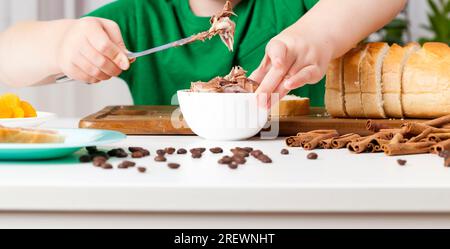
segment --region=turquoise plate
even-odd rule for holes
[[[124,140],[127,136],[119,132],[103,130],[83,129],[51,129],[58,132],[65,137],[65,142],[60,144],[10,144],[0,143],[0,160],[42,160],[59,158],[71,155],[82,148],[90,146],[99,146],[112,144]]]

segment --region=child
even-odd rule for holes
[[[232,66],[239,65],[252,72],[251,78],[261,83],[258,93],[280,93],[285,96],[292,89],[302,88],[292,92],[312,99],[312,105],[323,105],[324,83],[305,86],[319,82],[324,75],[330,61],[342,55],[360,41],[389,22],[404,8],[405,0],[233,0],[235,17],[231,17],[236,23],[234,52],[230,53],[218,37],[204,43],[198,42],[141,58],[131,65],[126,56],[126,51],[141,51],[189,36],[210,29],[209,17],[221,10],[226,0],[118,0],[97,10],[78,20],[63,20],[21,23],[0,34],[0,81],[15,86],[27,86],[54,82],[59,76],[66,75],[74,79],[94,84],[118,75],[127,82],[136,104],[154,105],[169,104],[177,89],[188,89],[191,81],[206,81],[216,76],[227,74]]]

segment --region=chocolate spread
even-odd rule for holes
[[[257,89],[260,84],[246,77],[247,72],[242,67],[238,66],[234,67],[228,75],[224,77],[217,77],[208,82],[195,82],[191,84],[191,92],[203,92],[226,93],[254,93]]]
[[[196,35],[192,36],[190,42],[199,41],[205,41],[206,39],[210,39],[217,35],[219,35],[222,40],[229,50],[229,51],[233,51],[234,41],[234,37],[236,25],[229,17],[237,15],[233,11],[231,2],[227,1],[225,5],[223,10],[215,15],[210,19],[211,27],[208,31],[202,32]]]

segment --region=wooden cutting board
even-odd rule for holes
[[[174,106],[111,106],[104,109],[99,112],[82,119],[79,124],[79,128],[85,128],[115,130],[130,135],[193,135],[192,131],[188,128],[181,116],[178,107]],[[323,108],[311,108],[311,115],[294,117],[280,117],[279,124],[279,132],[280,136],[290,136],[295,135],[299,132],[304,132],[321,129],[336,129],[340,134],[357,133],[361,135],[367,135],[371,133],[366,130],[366,125],[367,119],[337,119],[328,117]],[[416,120],[387,119],[378,121],[390,128],[399,128],[403,123]],[[179,117],[174,124],[171,120],[172,116]]]

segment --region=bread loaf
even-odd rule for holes
[[[364,110],[362,104],[361,88],[360,75],[361,71],[360,71],[362,62],[366,54],[367,50],[367,46],[363,45],[353,49],[344,56],[343,75],[344,73],[344,90],[345,94],[344,98],[346,111],[349,117],[365,117]]]
[[[405,65],[410,56],[416,51],[420,49],[420,45],[416,43],[411,43],[404,47],[394,44],[392,45],[384,61],[383,67],[382,82],[383,93],[384,109],[387,117],[402,118],[404,117],[403,111],[402,100],[402,76]]]
[[[52,131],[32,129],[18,128],[0,127],[0,143],[20,143],[29,144],[52,143],[64,143],[65,138],[57,133]]]
[[[448,45],[443,43],[425,43],[423,48],[412,55],[408,60],[405,67],[403,75],[403,92],[402,99],[405,116],[415,118],[432,118],[446,115],[450,113],[450,49]]]
[[[325,102],[326,108],[329,114],[335,117],[348,117],[345,105],[345,100],[344,95],[345,91],[343,69],[343,59],[342,57],[332,61],[328,69],[326,79],[326,85]]]
[[[384,59],[387,54],[389,50],[389,45],[386,43],[370,43],[367,48],[367,52],[363,60],[361,67],[361,81],[362,103],[364,112],[364,116],[370,118],[386,118],[383,106],[383,99],[381,82],[382,76],[382,68]]]
[[[450,49],[448,45],[443,43],[425,43],[421,49],[418,44],[412,43],[405,47],[401,47],[395,44],[390,48],[386,43],[370,43],[351,50],[343,58],[343,67],[338,64],[339,59],[334,61],[329,68],[326,91],[326,105],[329,112],[333,117],[343,117],[342,109],[348,117],[362,118],[366,117],[371,118],[434,118],[450,114]],[[339,107],[341,92],[344,92],[344,108]],[[343,85],[340,86],[339,74],[343,75]]]

